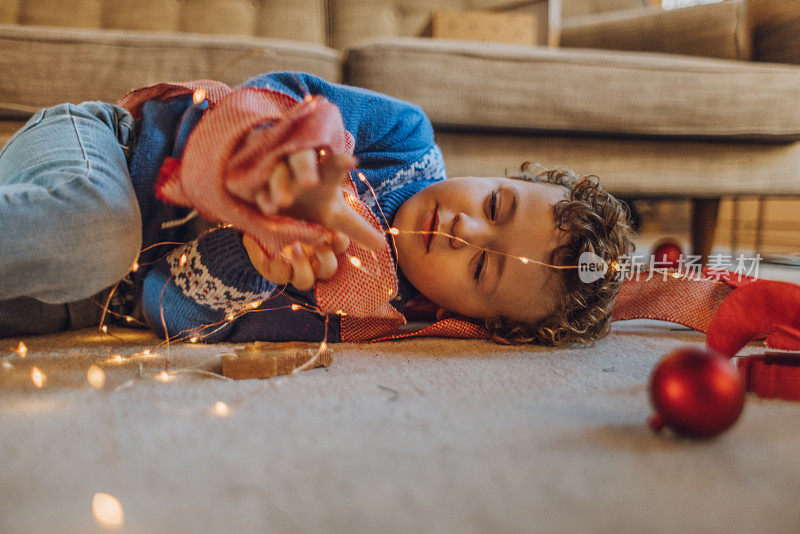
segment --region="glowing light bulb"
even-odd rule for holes
[[[171,377],[170,376],[166,371],[162,371],[162,372],[158,374],[156,378],[162,382],[166,382],[170,381]]]
[[[354,256],[350,256],[349,260],[351,264],[357,268],[361,268],[362,267],[362,263],[360,259],[359,258]]]
[[[217,401],[214,405],[213,411],[216,416],[221,417],[225,417],[229,415],[230,411],[229,407],[225,402]]]
[[[363,173],[359,172],[357,175],[361,182],[366,182],[366,177]]]
[[[293,311],[298,311],[301,307],[297,304],[293,304],[292,303],[291,308]]]
[[[671,274],[672,277],[677,279],[678,278],[682,277],[681,276],[680,272],[676,272]]]
[[[399,234],[399,230],[396,228],[393,227],[389,229],[389,233],[393,235],[397,235]]]
[[[47,378],[45,374],[40,371],[36,366],[31,369],[31,377],[32,381],[37,388],[41,388],[45,385]]]
[[[324,149],[320,149],[319,152],[320,157],[324,157],[326,154],[326,150]]]
[[[126,316],[125,318],[127,322],[131,322],[135,319],[134,318],[130,316]]]
[[[114,363],[120,363],[124,360],[120,354],[113,354],[107,361],[107,362]]]
[[[108,329],[106,325],[102,325],[101,328],[101,329],[103,333],[107,333],[107,331]]]
[[[324,352],[327,348],[327,344],[324,340],[323,342],[321,342],[319,349],[320,352]]]
[[[529,259],[525,257],[521,257],[520,260],[523,264],[528,264],[530,260]]]
[[[138,262],[134,262],[131,269],[133,272],[137,272],[139,268],[139,266]]]
[[[150,355],[151,351],[150,349],[146,349],[141,353],[146,356]]]
[[[348,315],[342,310],[337,310],[335,313],[338,315],[343,316]]]
[[[25,343],[21,341],[17,345],[16,349],[12,349],[12,352],[15,352],[20,358],[24,358],[26,357],[28,353],[28,349]]]
[[[187,258],[186,254],[183,254],[180,256],[179,265],[181,267],[185,266],[187,262]]]
[[[92,364],[87,371],[87,380],[91,387],[95,389],[102,389],[105,383],[106,376],[103,370],[99,366]]]
[[[194,336],[196,337],[192,337],[190,340],[191,343],[196,343],[198,341],[198,337]]]
[[[96,493],[92,499],[92,512],[95,522],[102,527],[115,530],[121,528],[124,522],[124,513],[122,505],[116,498],[109,494],[105,493]]]
[[[227,320],[229,321],[233,321],[235,317],[234,314],[230,314],[227,316]]]
[[[194,105],[195,104],[200,104],[206,97],[206,90],[202,88],[199,88],[193,92],[193,97],[192,97]]]
[[[258,308],[261,304],[263,302],[259,301],[255,301],[250,304],[252,308]]]

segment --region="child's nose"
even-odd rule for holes
[[[450,246],[455,249],[460,249],[468,244],[481,248],[486,248],[488,238],[486,225],[462,212],[459,212],[454,216],[451,234],[455,237],[450,239]]]

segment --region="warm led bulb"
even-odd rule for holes
[[[529,259],[525,257],[521,257],[520,260],[523,264],[528,264],[530,260]]]
[[[399,234],[399,230],[396,228],[393,227],[389,229],[389,233],[393,235],[397,235]]]
[[[103,333],[107,333],[108,329],[106,325],[102,325],[101,329]]]
[[[300,308],[301,307],[297,304],[293,304],[292,303],[291,308],[294,311],[298,311]]]
[[[196,343],[198,341],[198,337],[192,337],[190,340],[191,343]]]
[[[366,182],[366,178],[364,174],[360,172],[357,175],[359,179],[363,182]]]
[[[349,259],[350,263],[357,268],[361,268],[362,264],[361,260],[358,257],[352,256]]]
[[[93,364],[88,368],[87,375],[87,380],[91,387],[95,389],[102,389],[105,383],[105,379],[106,379],[104,371],[98,366]]]
[[[45,384],[47,378],[45,374],[40,371],[36,366],[31,369],[31,377],[32,381],[37,388],[42,388]]]
[[[92,512],[95,521],[102,527],[115,530],[121,528],[124,522],[124,513],[122,505],[116,498],[109,494],[105,493],[97,493],[93,496],[92,503]]]
[[[324,352],[327,348],[327,343],[323,341],[324,342],[321,342],[319,349],[320,352]]]
[[[252,308],[257,308],[261,305],[261,301],[255,301],[250,304]]]
[[[200,104],[206,97],[206,90],[202,88],[199,88],[193,92],[193,103],[196,104]]]
[[[162,372],[158,374],[156,378],[161,381],[163,382],[167,382],[169,381],[171,377],[170,376],[166,371],[162,371]]]
[[[28,353],[28,349],[25,343],[21,341],[20,341],[16,348],[17,349],[11,349],[18,354],[20,358],[24,358],[26,357]]]
[[[151,351],[150,349],[145,349],[142,354],[146,356],[150,355]]]
[[[138,262],[134,262],[134,264],[132,266],[131,270],[134,272],[138,271],[139,267],[139,266]]]
[[[229,415],[230,411],[229,407],[225,402],[217,401],[214,405],[213,411],[216,416],[221,417],[225,417]]]
[[[180,256],[179,265],[181,267],[185,266],[187,262],[187,258],[186,254],[183,254]]]

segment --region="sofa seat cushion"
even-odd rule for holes
[[[596,174],[612,192],[636,197],[667,198],[716,198],[739,195],[800,196],[800,143],[749,143],[714,141],[699,142],[681,139],[640,139],[624,138],[468,132],[462,131],[437,131],[436,140],[442,150],[448,176],[502,176],[515,174],[523,161],[530,161],[545,169],[560,167],[584,174]]]
[[[671,10],[644,8],[626,10],[572,18],[562,21],[560,46],[565,47],[661,52],[665,53],[731,59],[749,60],[751,56],[751,32],[746,20],[746,0],[731,0],[719,3],[701,5]]]
[[[340,81],[339,52],[317,44],[242,36],[218,36],[178,33],[88,29],[72,29],[11,25],[0,25],[0,117],[25,117],[40,108],[64,102],[95,100],[114,102],[129,90],[152,83],[210,78],[236,85],[255,75],[272,70],[298,70],[308,72],[334,82]]]
[[[346,61],[347,83],[382,92],[421,105],[436,126],[461,129],[490,128],[654,136],[680,136],[788,141],[800,139],[800,67],[638,52],[547,48],[416,38],[393,38],[365,41],[349,50]]]

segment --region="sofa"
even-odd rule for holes
[[[603,50],[600,42],[582,44],[595,49],[565,47],[577,40],[573,15],[586,22],[589,10],[642,6],[639,0],[562,1],[564,47],[554,48],[417,38],[433,8],[509,10],[520,4],[494,0],[304,0],[296,2],[273,0],[131,0],[122,5],[108,0],[0,0],[0,142],[4,141],[38,108],[66,101],[99,99],[113,102],[127,90],[157,81],[213,78],[235,85],[260,72],[272,70],[304,70],[328,79],[380,91],[422,106],[433,122],[450,176],[512,174],[524,160],[546,167],[561,166],[600,176],[613,192],[632,198],[687,198],[693,200],[693,252],[706,256],[711,248],[719,201],[724,196],[754,194],[799,195],[800,187],[800,66],[748,61],[754,50],[769,50],[769,59],[780,58],[775,32],[785,34],[798,20],[763,16],[759,28],[773,28],[773,33],[749,29],[743,34],[755,41],[723,59],[686,56],[686,52]],[[743,29],[733,24],[703,45],[732,49],[721,42]],[[729,19],[742,3],[703,7]]]

